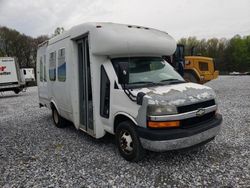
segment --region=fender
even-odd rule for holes
[[[119,112],[115,113],[113,118],[114,122],[113,120],[113,126],[114,124],[114,123],[116,116],[121,115],[125,116],[129,119],[136,125],[138,125],[138,124],[134,118],[129,114],[124,112]]]
[[[51,108],[51,104],[53,104],[56,109],[58,113],[60,113],[57,105],[56,104],[55,100],[52,98],[50,101],[50,110]]]

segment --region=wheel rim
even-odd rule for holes
[[[58,114],[56,110],[52,111],[54,112],[53,115],[55,123],[58,124],[59,120]]]
[[[120,138],[120,146],[123,152],[127,154],[128,154],[132,153],[133,149],[133,141],[131,136],[129,132],[127,131],[122,131],[120,135],[121,135]]]

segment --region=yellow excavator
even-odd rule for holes
[[[172,59],[172,64],[176,69],[179,73],[181,70],[183,78],[187,81],[203,84],[214,79],[218,78],[219,72],[216,68],[215,62],[213,58],[200,56],[194,56],[193,54],[193,50],[194,48],[191,49],[191,55],[189,56],[184,56],[185,49],[184,45],[178,43],[176,51],[173,56]],[[183,66],[183,68],[180,67]]]

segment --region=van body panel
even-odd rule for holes
[[[200,102],[215,98],[215,94],[213,90],[210,88],[206,86],[198,84],[192,83],[179,83],[181,84],[173,85],[168,85],[144,88],[140,89],[134,90],[134,95],[137,95],[137,93],[142,92],[146,94],[150,99],[152,101],[156,104],[160,103],[163,104],[167,104],[176,106],[187,105],[194,103]]]
[[[26,83],[28,82],[32,82],[35,81],[34,69],[32,68],[22,68],[21,70],[22,76],[23,76]]]
[[[0,64],[1,70],[0,68],[1,73],[0,75],[1,77],[0,81],[1,85],[3,83],[10,83],[19,82],[17,72],[14,58],[12,58],[6,57],[8,58],[0,58]]]
[[[21,91],[24,88],[25,84],[25,80],[23,79],[22,78],[19,66],[17,62],[17,59],[12,57],[0,57],[0,91],[14,91],[17,93]]]

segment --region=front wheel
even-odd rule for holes
[[[118,147],[120,153],[122,157],[129,161],[134,161],[136,162],[140,160],[144,157],[145,153],[145,151],[141,145],[141,143],[137,135],[136,131],[132,122],[128,121],[120,122],[116,130],[116,143]]]

